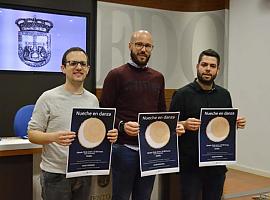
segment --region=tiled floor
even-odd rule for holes
[[[224,188],[224,196],[230,197],[231,196],[239,194],[243,194],[265,190],[269,189],[269,193],[270,191],[270,178],[268,178],[240,171],[231,169],[229,169],[229,170],[226,175],[227,175]],[[229,198],[232,200],[251,200],[253,195],[248,195],[250,196],[245,196],[237,198]]]

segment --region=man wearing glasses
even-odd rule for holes
[[[149,67],[148,63],[153,47],[152,35],[147,31],[141,30],[132,34],[129,44],[130,56],[130,60],[125,64],[110,71],[104,81],[100,104],[103,107],[115,107],[117,111],[116,114],[116,121],[115,125],[119,132],[118,143],[113,146],[112,162],[113,190],[112,200],[129,200],[131,193],[132,195],[132,200],[149,200],[152,192],[155,176],[151,176],[141,177],[140,174],[138,144],[138,140],[137,136],[139,132],[138,113],[143,112],[162,112],[166,111],[164,93],[164,78],[161,73]]]
[[[61,68],[66,77],[66,80],[64,84],[43,93],[37,101],[35,107],[32,117],[29,123],[28,130],[29,140],[34,143],[43,145],[42,160],[40,165],[41,169],[40,181],[42,189],[42,198],[45,200],[89,200],[90,190],[90,177],[65,178],[68,147],[73,141],[76,136],[76,133],[70,131],[72,111],[73,107],[80,108],[94,108],[99,107],[99,103],[95,95],[84,89],[83,85],[90,68],[88,57],[85,51],[78,47],[74,47],[67,50],[63,55]],[[112,129],[107,134],[107,138],[111,142],[115,142],[118,134],[117,129]]]

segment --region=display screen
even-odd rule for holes
[[[0,8],[0,70],[17,71],[57,72],[61,72],[61,61],[64,52],[71,47],[80,47],[86,51],[87,37],[87,16],[77,16],[71,15],[40,12],[36,12],[28,10],[5,8]]]

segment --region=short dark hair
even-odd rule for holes
[[[87,54],[86,51],[79,47],[73,47],[69,48],[63,55],[62,60],[62,65],[65,65],[67,61],[66,59],[67,55],[71,52],[78,51],[82,52],[86,55],[87,59],[87,64],[89,64],[89,59]]]
[[[202,51],[199,56],[198,63],[202,62],[201,61],[203,56],[208,56],[215,57],[217,60],[217,64],[219,67],[220,61],[220,57],[218,53],[212,49],[209,49]]]

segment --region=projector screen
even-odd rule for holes
[[[66,14],[51,12],[40,11],[38,12],[24,9],[0,7],[0,70],[13,71],[49,72],[61,72],[61,60],[64,52],[71,47],[80,47],[85,50],[87,45],[87,30],[88,16],[72,14]]]

